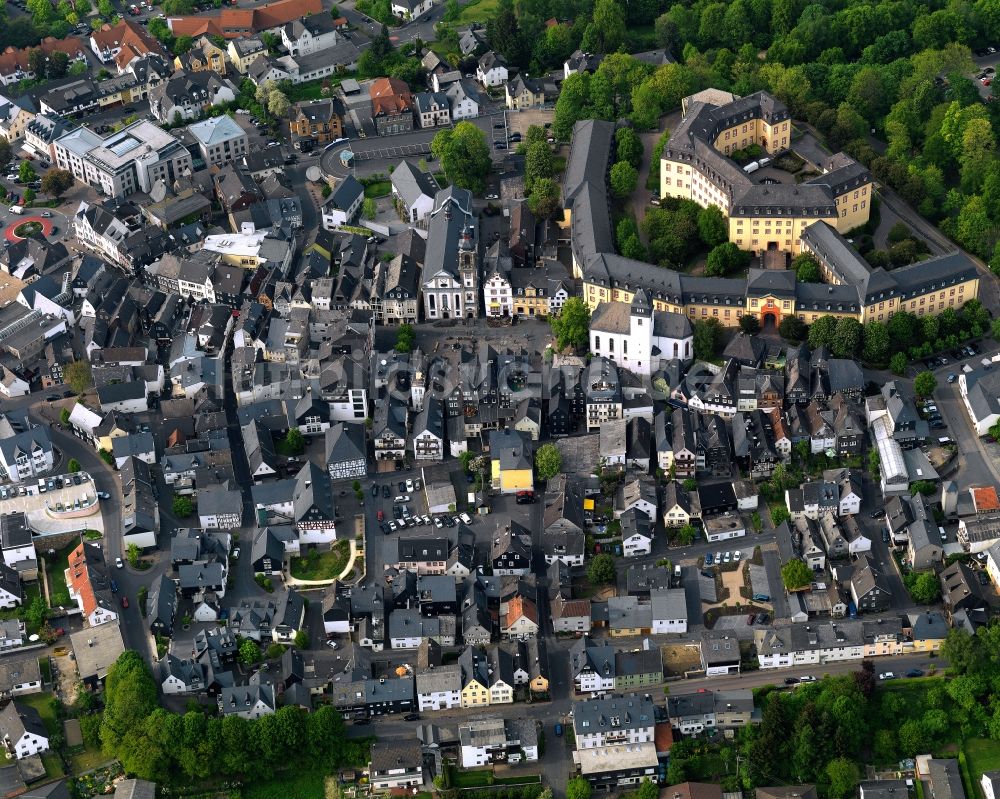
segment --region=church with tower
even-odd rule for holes
[[[640,375],[649,375],[657,371],[662,363],[673,360],[688,361],[693,358],[693,333],[691,324],[687,317],[677,313],[654,310],[647,292],[640,289],[634,293],[631,304],[620,302],[600,302],[593,312],[590,325],[590,352],[594,355],[608,358],[623,368]]]

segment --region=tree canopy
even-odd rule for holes
[[[439,159],[446,176],[452,184],[479,194],[485,190],[486,180],[491,168],[490,150],[483,131],[471,122],[461,121],[453,128],[445,128],[436,134],[431,144],[432,153]]]
[[[557,346],[560,350],[570,347],[577,349],[587,346],[589,341],[589,333],[590,311],[584,300],[579,297],[571,297],[565,301],[558,316],[554,315],[549,317],[550,324],[556,339]]]
[[[539,480],[546,481],[554,477],[562,471],[562,457],[557,447],[553,444],[547,443],[538,448],[535,454],[535,466],[537,475]]]

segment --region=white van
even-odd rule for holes
[[[759,169],[759,164],[755,161],[750,163],[743,167],[743,171],[747,174],[753,173]]]
[[[771,158],[767,157],[763,157],[757,161],[759,167],[762,168],[766,166],[771,162]]]
[[[954,443],[952,439],[948,436],[943,436],[938,438],[938,444],[941,446],[945,446],[950,445]]]
[[[14,205],[10,207],[9,211],[14,214],[19,215],[23,214],[24,208],[19,205]]]
[[[944,542],[947,540],[947,536],[945,531],[944,528],[939,526],[938,530],[941,538],[941,541]]]

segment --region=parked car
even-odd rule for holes
[[[377,497],[379,492],[379,488],[377,484],[373,484],[371,490],[371,494],[373,497]]]
[[[879,679],[885,681],[895,679],[895,674],[890,671],[879,674]]]
[[[915,678],[924,676],[924,673],[921,669],[915,668],[907,671],[905,676],[909,678]]]
[[[803,683],[810,682],[817,682],[817,677],[810,675],[806,675],[799,678],[799,682]]]
[[[420,714],[415,712],[404,715],[403,720],[406,721],[415,721],[420,720]]]
[[[754,623],[756,618],[755,614],[751,613],[752,614],[748,614],[747,621],[747,626],[752,626]]]
[[[947,383],[952,384],[956,382],[958,378],[957,374],[953,373],[952,373],[947,376]]]
[[[382,497],[388,499],[390,495],[390,488],[387,484],[382,486]]]
[[[116,580],[112,579],[110,580],[111,592],[113,593],[117,593],[118,591],[118,586]]]
[[[783,680],[785,685],[796,685],[799,683],[799,679],[795,677],[787,677]]]
[[[706,566],[710,566],[714,563],[714,559],[712,553],[706,553],[705,555],[704,562]]]
[[[121,569],[124,567],[124,564],[121,557],[116,557],[115,562],[115,564],[116,568]]]
[[[123,595],[121,598],[121,605],[123,609],[128,609],[129,605],[129,602],[127,597]]]
[[[556,736],[563,736],[563,725],[557,722],[554,726],[554,731]]]
[[[394,499],[394,503],[406,503],[411,501],[410,495],[397,495]]]

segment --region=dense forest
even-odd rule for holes
[[[577,118],[628,119],[641,131],[658,128],[660,116],[677,108],[682,97],[711,85],[745,95],[764,88],[787,103],[794,116],[819,131],[833,150],[843,149],[870,167],[878,180],[887,184],[954,239],[1000,271],[997,231],[1000,220],[1000,168],[995,131],[1000,123],[998,104],[981,100],[971,50],[1000,44],[1000,0],[942,2],[834,0],[810,3],[805,0],[700,0],[667,4],[649,0],[502,0],[486,27],[491,41],[513,64],[535,75],[557,68],[575,48],[609,55],[594,75],[574,74],[564,82],[556,108],[555,131],[566,141]],[[655,68],[625,54],[651,47],[667,47],[679,62]]]
[[[106,681],[103,710],[80,718],[85,739],[98,737],[105,753],[118,758],[128,774],[160,782],[187,784],[209,778],[245,780],[275,779],[279,774],[318,768],[329,774],[341,766],[365,763],[370,740],[346,740],[343,719],[330,705],[309,713],[297,706],[287,706],[251,722],[234,715],[222,719],[194,709],[180,715],[159,707],[157,688],[148,666],[138,653],[130,650],[122,654],[110,670]]]

